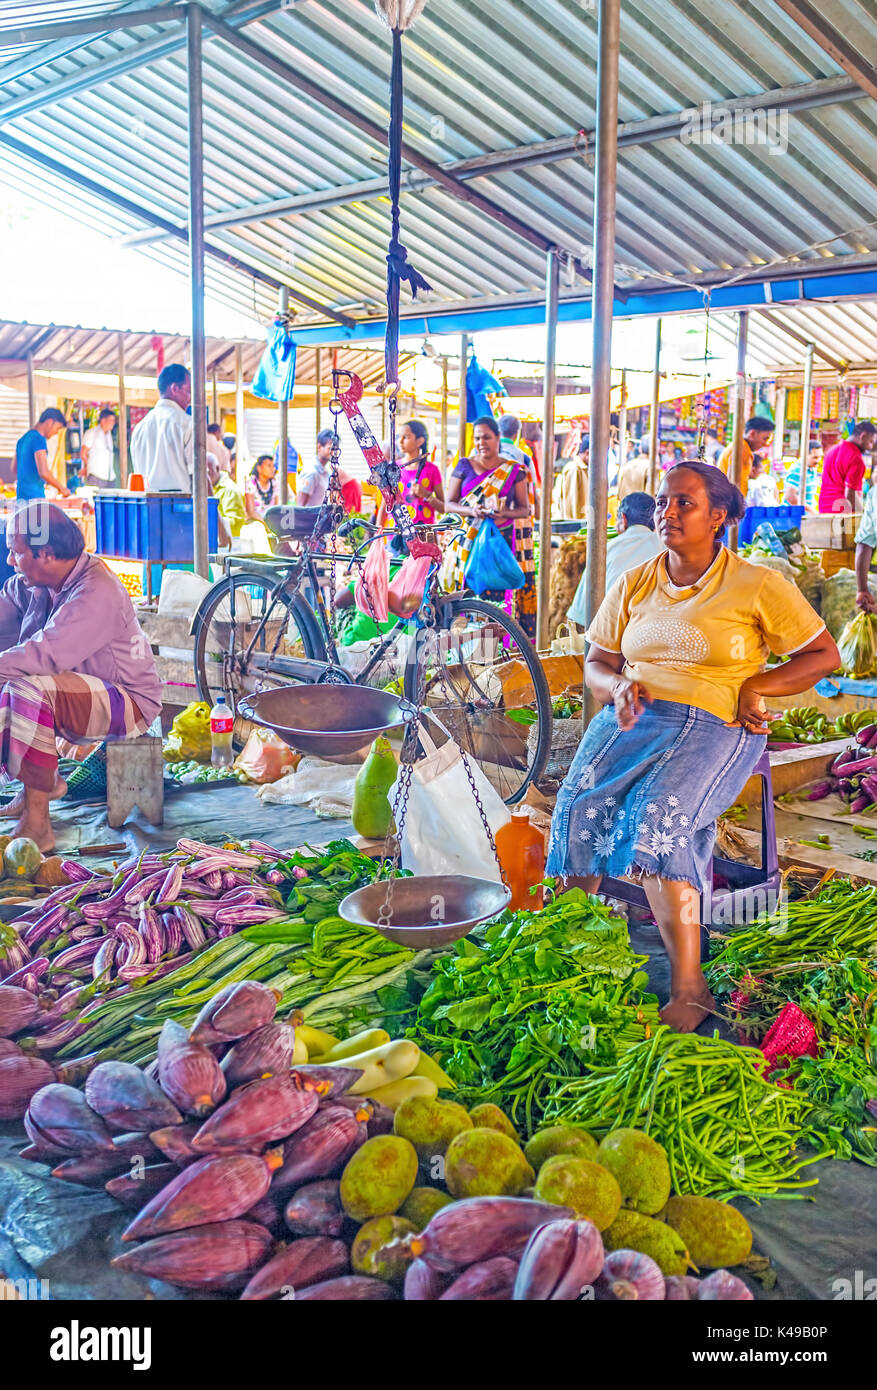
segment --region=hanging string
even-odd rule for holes
[[[704,461],[707,426],[707,414],[706,403],[708,372],[711,294],[708,290],[704,296],[705,328],[702,389],[700,407],[698,414],[698,427],[696,443],[697,454],[700,461]]]
[[[395,396],[398,384],[400,284],[404,279],[409,285],[414,299],[419,291],[430,292],[431,286],[408,261],[406,248],[401,241],[400,211],[403,115],[402,31],[411,23],[423,7],[424,0],[415,0],[406,4],[401,0],[377,0],[376,9],[381,18],[392,25],[392,58],[390,84],[390,116],[388,134],[388,175],[391,210],[391,231],[387,255],[387,322],[385,346],[385,367],[386,387],[390,392],[391,440],[394,434],[394,413]]]

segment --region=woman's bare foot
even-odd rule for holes
[[[704,982],[700,987],[682,988],[673,994],[668,1002],[660,1011],[661,1021],[675,1031],[682,1032],[693,1032],[715,1008],[715,1000]]]
[[[14,827],[13,837],[26,837],[32,840],[44,854],[51,854],[55,848],[54,834],[48,815],[44,818],[32,814],[24,813]]]
[[[0,807],[0,818],[20,818],[24,815],[26,808],[25,792],[23,788],[10,802]],[[51,800],[61,799],[67,792],[67,783],[60,777],[56,779],[55,785],[50,795]]]

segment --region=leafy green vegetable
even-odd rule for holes
[[[563,1078],[581,1076],[590,1063],[609,1064],[628,1046],[647,1037],[658,1022],[656,996],[644,993],[649,980],[641,968],[646,959],[631,952],[626,923],[579,888],[554,897],[543,910],[506,913],[479,933],[457,943],[456,953],[438,958],[409,1035],[440,1058],[442,1065],[457,1083],[459,1100],[491,1100],[505,1107],[514,1122],[531,1129],[540,1121],[554,1085]]]

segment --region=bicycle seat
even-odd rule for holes
[[[266,529],[279,541],[304,541],[310,539],[314,534],[323,535],[332,528],[332,512],[330,508],[289,505],[277,505],[267,509],[264,518]]]

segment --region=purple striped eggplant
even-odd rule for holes
[[[102,936],[80,941],[66,948],[51,958],[50,973],[74,969],[87,964],[90,973],[91,962],[102,944]]]
[[[34,1051],[39,1054],[52,1054],[62,1047],[74,1041],[87,1030],[87,1024],[81,1019],[74,1018],[54,1028],[49,1032],[40,1034],[33,1042]]]
[[[183,878],[184,866],[181,861],[176,861],[168,870],[155,896],[155,906],[167,906],[174,903],[179,896]]]
[[[0,1037],[11,1037],[28,1026],[40,1011],[39,1002],[29,990],[5,983],[0,986]]]
[[[263,1158],[251,1153],[227,1155],[209,1155],[179,1171],[175,1169],[166,1184],[142,1209],[122,1234],[122,1241],[139,1240],[217,1222],[240,1218],[267,1194],[273,1165],[279,1160],[275,1153]]]
[[[85,1097],[89,1105],[109,1124],[123,1132],[146,1132],[182,1122],[182,1116],[157,1083],[147,1076],[144,1071],[130,1063],[110,1061],[99,1064],[90,1074],[85,1083]]]
[[[273,1243],[270,1233],[254,1223],[238,1219],[205,1225],[155,1238],[133,1247],[111,1261],[113,1266],[129,1273],[157,1279],[186,1288],[217,1291],[242,1289],[254,1272],[266,1262]]]
[[[67,933],[71,942],[78,942],[93,938],[101,934],[101,928],[95,923],[82,922],[77,925],[70,928]]]
[[[112,1139],[103,1118],[91,1106],[83,1093],[75,1088],[57,1083],[46,1085],[31,1098],[27,1112],[28,1119],[41,1141],[75,1153],[83,1153],[98,1149],[113,1151]]]
[[[165,870],[163,869],[139,878],[124,894],[124,901],[127,906],[136,905],[144,902],[158,890],[166,875]]]
[[[319,1102],[316,1094],[297,1090],[285,1076],[250,1082],[236,1091],[207,1120],[192,1141],[192,1146],[201,1153],[235,1150],[252,1151],[291,1134],[302,1127],[316,1111]]]
[[[294,1045],[294,1027],[275,1020],[256,1029],[235,1043],[223,1059],[222,1068],[228,1087],[233,1088],[255,1079],[277,1074],[289,1074]]]
[[[103,940],[99,949],[92,960],[92,979],[97,980],[106,975],[111,975],[113,965],[120,943],[113,936],[107,936]]]
[[[138,965],[146,963],[146,945],[136,928],[126,923],[122,923],[114,929],[114,934],[121,943],[124,953],[124,960],[122,956],[122,950],[117,954],[115,962],[117,966],[126,965]]]
[[[43,914],[27,926],[22,935],[23,940],[30,950],[34,949],[61,929],[69,914],[68,908],[64,904],[59,904]]]
[[[176,956],[181,949],[183,941],[183,932],[181,923],[178,917],[172,912],[166,912],[161,915],[162,929],[166,946],[166,954],[170,957]]]
[[[221,865],[225,867],[236,868],[258,868],[260,864],[260,859],[253,855],[224,848],[220,850],[205,843],[187,838],[181,838],[177,843],[177,848],[181,853],[212,858],[219,856]]]
[[[77,861],[66,859],[60,865],[61,871],[71,883],[84,883],[98,876],[92,871]]]
[[[165,947],[165,941],[161,925],[161,919],[155,910],[141,904],[139,910],[137,931],[144,944],[146,952],[146,962],[150,964],[157,964],[164,953]]]
[[[350,1255],[347,1245],[342,1241],[320,1236],[302,1238],[283,1248],[252,1277],[241,1295],[241,1301],[258,1300],[262,1301],[275,1297],[288,1289],[296,1291],[348,1274],[350,1270]]]
[[[220,907],[215,919],[217,924],[221,927],[229,926],[235,929],[247,925],[260,924],[281,918],[285,915],[281,909],[264,904],[241,904],[229,907]]]
[[[172,914],[179,923],[184,938],[191,949],[196,950],[205,944],[207,939],[201,922],[198,916],[182,905],[177,905]]]
[[[275,1015],[279,993],[269,987],[254,981],[245,981],[227,986],[217,992],[200,1011],[190,1032],[193,1041],[209,1044],[234,1041],[271,1021]]]
[[[365,1137],[367,1127],[353,1113],[342,1107],[329,1104],[319,1109],[308,1122],[289,1138],[284,1146],[284,1164],[274,1176],[272,1191],[279,1191],[295,1187],[314,1179],[330,1178],[340,1173],[347,1161]],[[317,1096],[312,1092],[302,1091],[297,1094],[312,1097],[316,1105]]]
[[[553,1220],[536,1230],[529,1240],[521,1259],[513,1295],[514,1301],[574,1301],[579,1298],[584,1287],[593,1285],[603,1266],[605,1254],[599,1230],[592,1222],[585,1220]]]
[[[182,1112],[203,1118],[210,1114],[225,1097],[227,1089],[227,1078],[213,1054],[204,1045],[191,1042],[185,1030],[171,1020],[165,1020],[158,1042],[158,1071],[161,1087]]]

